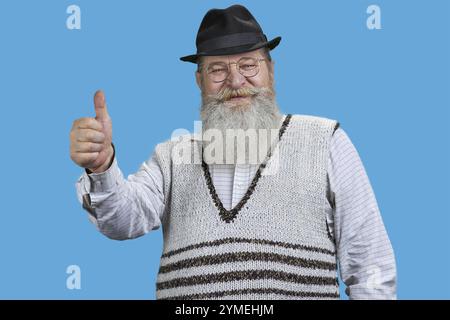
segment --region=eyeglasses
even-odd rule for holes
[[[226,63],[224,62],[213,62],[209,64],[206,68],[206,72],[210,80],[216,83],[224,82],[228,77],[230,73],[230,65],[235,64],[238,72],[242,75],[247,78],[256,76],[259,72],[260,68],[260,61],[263,61],[267,59],[259,59],[251,57],[243,57],[237,61],[239,62]],[[202,65],[199,66],[202,67]]]

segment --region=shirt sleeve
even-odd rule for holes
[[[340,128],[335,131],[331,141],[328,174],[331,200],[333,208],[334,218],[331,223],[336,243],[341,278],[346,286],[346,293],[350,299],[396,299],[396,265],[393,250],[381,217],[374,193],[364,167],[357,151],[344,130]]]
[[[163,175],[154,155],[150,159],[143,163],[138,171],[125,179],[115,158],[109,169],[102,173],[85,173],[78,179],[76,186],[78,199],[82,206],[89,214],[89,218],[101,233],[112,239],[121,240],[136,238],[160,227],[164,210]]]

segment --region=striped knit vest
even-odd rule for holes
[[[164,244],[156,286],[157,299],[339,299],[335,246],[327,229],[325,210],[326,202],[327,168],[330,140],[334,130],[338,125],[336,121],[312,116],[287,115],[281,127],[277,150],[259,168],[245,196],[232,210],[225,210],[216,194],[206,163],[175,164],[171,155],[175,142],[166,142],[156,146],[156,158],[163,172],[166,207],[162,223]],[[198,147],[199,141],[192,141]]]

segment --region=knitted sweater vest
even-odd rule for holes
[[[215,192],[207,165],[201,162],[196,164],[175,164],[171,155],[176,142],[171,141],[160,144],[156,147],[156,158],[163,172],[166,207],[162,223],[164,244],[156,286],[157,299],[334,299],[339,297],[336,267],[335,243],[327,230],[325,208],[326,204],[327,166],[331,136],[338,125],[336,121],[317,117],[298,115],[287,115],[282,125],[276,151],[259,168],[246,194],[236,207],[229,211],[224,208]],[[199,151],[199,141],[192,141],[193,149]]]

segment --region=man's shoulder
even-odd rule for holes
[[[339,128],[340,125],[338,121],[330,118],[311,115],[299,114],[293,114],[291,120],[296,126],[300,127],[304,127],[306,126],[314,128],[318,128],[318,127],[326,129],[331,129],[333,133],[335,131]]]

